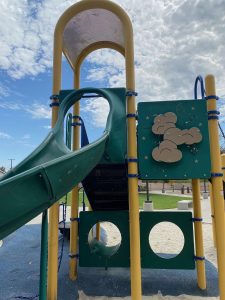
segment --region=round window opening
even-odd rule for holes
[[[116,254],[118,251],[120,247],[122,239],[121,234],[117,226],[114,224],[110,222],[102,222],[94,225],[89,232],[88,237],[88,243],[92,254],[95,254],[102,257],[110,257]]]
[[[183,233],[179,227],[173,223],[171,222],[161,222],[157,224],[151,229],[149,236],[149,241],[150,247],[155,254],[160,257],[166,259],[170,259],[175,257],[180,254],[183,249],[184,245],[184,237]]]

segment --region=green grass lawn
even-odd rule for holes
[[[157,209],[169,209],[176,208],[177,206],[177,202],[180,200],[191,199],[187,197],[168,195],[170,196],[166,195],[150,194],[150,198],[153,202],[154,208]],[[143,204],[146,199],[146,195],[144,194],[139,194],[139,206],[142,210],[143,206]],[[67,197],[67,202],[70,207],[71,204],[71,193],[69,193]],[[79,193],[79,206],[82,206],[82,200],[83,198],[82,193]],[[88,201],[86,195],[85,198],[85,204],[88,205]],[[66,198],[64,197],[63,197],[61,201],[64,201],[62,200]]]
[[[71,192],[67,194],[67,203],[70,207],[71,204]],[[83,194],[81,193],[79,193],[79,206],[82,206]],[[88,201],[86,195],[85,196],[85,204],[88,205]],[[61,202],[65,201],[65,197],[66,199],[65,195],[60,201]]]
[[[150,194],[150,200],[153,201],[153,205],[154,209],[169,209],[176,208],[177,206],[177,202],[181,200],[189,199],[191,199],[187,197],[168,195],[154,194]],[[146,199],[146,195],[144,194],[139,194],[139,207],[142,208],[143,208],[143,204]]]

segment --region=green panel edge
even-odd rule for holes
[[[142,268],[163,269],[195,269],[193,232],[192,213],[190,212],[167,212],[140,212],[141,249],[141,262]],[[129,236],[129,213],[126,211],[117,211],[113,212],[81,212],[80,215],[79,238],[79,267],[130,267]],[[164,221],[171,222],[177,225],[181,230],[183,232],[185,241],[183,249],[176,257],[169,259],[165,259],[160,257],[154,253],[149,244],[149,235],[152,228],[157,224]],[[100,242],[93,240],[90,248],[88,241],[88,234],[92,227],[99,222],[110,222],[116,225],[121,232],[122,242],[116,253],[112,256],[110,256],[117,246],[111,247],[106,247]],[[104,252],[104,256],[100,255]]]
[[[111,123],[112,129],[109,133],[109,137],[106,146],[105,152],[100,162],[98,163],[103,164],[120,163],[124,163],[127,155],[127,131],[126,108],[126,88],[103,88],[101,89],[111,96],[109,97],[114,100],[110,103],[109,102],[111,114],[107,121]],[[61,104],[62,100],[72,92],[76,91],[76,88],[71,90],[61,90],[59,94],[59,100]]]
[[[170,211],[163,212],[140,212],[141,247],[142,268],[165,269],[195,269],[194,250],[193,232],[192,213],[190,212],[168,212]],[[164,221],[174,223],[180,228],[183,233],[184,237],[184,246],[182,250],[176,257],[169,259],[165,259],[160,257],[154,253],[149,244],[149,235],[152,228],[157,224]]]
[[[139,172],[140,178],[144,180],[160,180],[179,179],[204,178],[206,179],[211,177],[211,166],[209,140],[208,125],[208,120],[207,105],[206,101],[188,100],[173,100],[171,101],[162,101],[140,102],[138,104],[138,150]],[[179,162],[167,163],[160,161],[155,161],[152,157],[152,150],[160,144],[163,140],[163,135],[158,135],[153,133],[151,128],[154,123],[154,118],[158,115],[166,113],[167,112],[171,112],[177,115],[176,127],[182,130],[194,127],[200,128],[203,138],[200,143],[189,145],[183,144],[177,146],[177,149],[181,151],[183,155],[182,159]]]
[[[82,267],[130,267],[129,237],[129,215],[128,211],[119,211],[105,212],[98,211],[94,212],[80,212],[79,241],[79,266]],[[117,226],[121,234],[122,239],[121,244],[117,252],[112,256],[108,256],[109,252],[114,249],[107,250],[107,248],[100,249],[107,252],[105,256],[98,255],[97,251],[94,253],[88,242],[88,236],[89,232],[94,225],[99,222],[110,222]],[[97,245],[99,251],[99,247],[103,246],[101,245]],[[114,248],[113,246],[109,248]]]

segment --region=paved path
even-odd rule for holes
[[[38,293],[39,275],[40,234],[40,224],[41,218],[39,216],[3,240],[3,245],[0,249],[0,300],[16,300],[18,296],[29,297],[36,295]],[[69,265],[68,253],[69,244],[66,240],[62,265],[59,274],[59,293],[58,300],[73,300],[77,299],[78,289],[83,291],[88,295],[98,296],[102,295],[111,296],[125,296],[130,295],[130,280],[129,269],[123,269],[119,268],[106,270],[102,268],[79,268],[79,277],[77,282],[73,282],[68,279],[68,263]],[[217,271],[213,264],[207,260],[206,265],[208,290],[204,292],[198,289],[196,283],[196,270],[148,270],[146,269],[142,271],[143,283],[143,294],[148,295],[157,294],[159,290],[165,295],[178,295],[183,294],[194,295],[198,295],[207,297],[218,296],[217,277]],[[206,233],[211,232],[211,228],[210,207],[209,200],[202,200],[203,214]],[[210,249],[206,251],[206,257],[212,258],[213,262],[215,258],[215,253]],[[211,239],[211,235],[207,235],[206,239]],[[210,247],[213,247],[211,242]]]

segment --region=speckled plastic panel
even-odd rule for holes
[[[194,248],[193,233],[192,214],[191,212],[140,212],[141,248],[142,268],[165,269],[195,269]],[[180,253],[177,254],[177,256],[170,258],[163,258],[161,257],[151,249],[149,242],[149,235],[154,226],[162,222],[170,222],[178,226],[182,232],[184,237],[184,244],[183,248]]]
[[[124,36],[123,25],[118,16],[108,10],[104,9],[97,8],[93,9],[85,10],[74,16],[67,24],[63,33],[63,49],[64,53],[74,68],[76,66],[76,62],[79,56],[86,49],[90,46],[99,43],[103,42],[107,42],[112,43],[124,48]]]
[[[179,100],[177,101],[166,101],[140,102],[138,105],[138,148],[139,174],[141,179],[152,180],[182,179],[203,178],[210,178],[210,172],[211,166],[208,127],[208,118],[206,101],[196,100]]]
[[[89,212],[80,212],[79,235],[79,266],[84,267],[129,267],[130,265],[129,235],[129,215],[128,211],[93,211]],[[110,222],[117,226],[120,232],[121,236],[121,243],[118,245],[109,247],[104,245],[101,241],[99,242],[94,239],[92,242],[88,242],[88,236],[91,228],[99,222]]]

